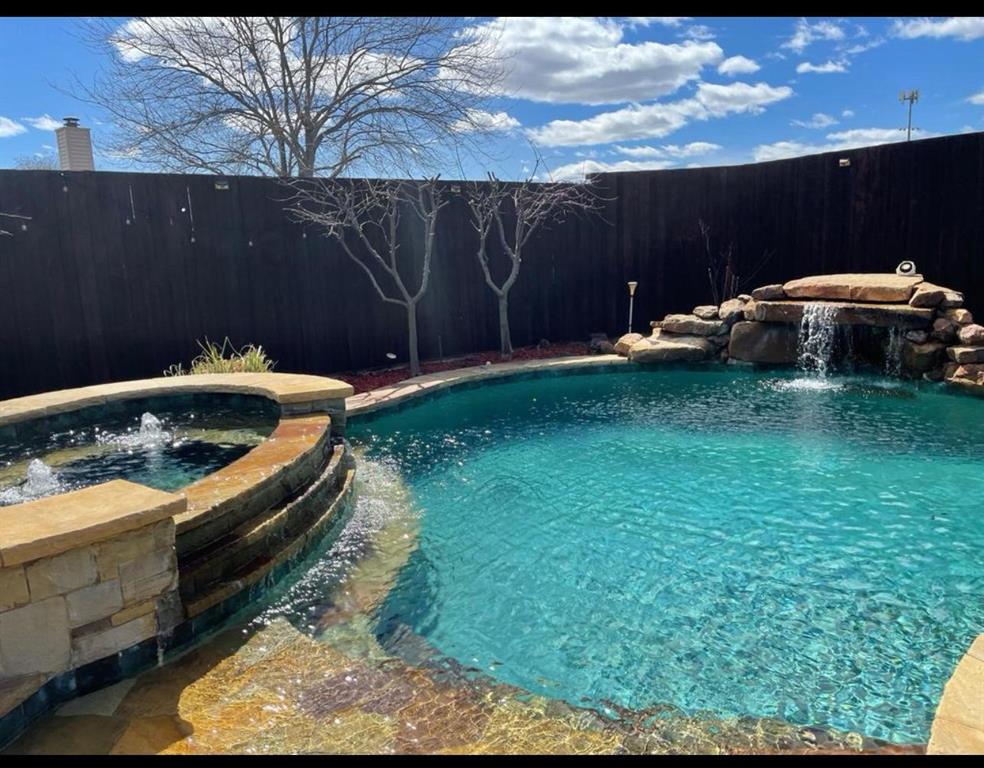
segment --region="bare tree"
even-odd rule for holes
[[[367,276],[382,301],[402,306],[406,313],[410,370],[411,376],[420,375],[417,323],[417,306],[428,289],[438,216],[447,203],[437,177],[419,182],[403,180],[361,180],[297,181],[292,185],[296,192],[287,209],[296,219],[316,224],[323,233],[337,241],[346,254]],[[416,290],[409,285],[400,269],[400,226],[404,210],[408,211],[415,242],[419,242],[421,251],[421,270]]]
[[[476,140],[487,127],[481,106],[503,74],[490,37],[468,37],[452,17],[136,17],[126,20],[99,19],[85,23],[86,36],[106,54],[107,68],[89,85],[78,83],[85,100],[102,106],[118,129],[109,149],[117,156],[178,172],[253,173],[286,177],[337,176],[353,168],[427,167],[449,147]]]
[[[44,154],[40,153],[36,153],[31,155],[25,155],[15,158],[14,163],[14,168],[18,170],[59,170],[59,163],[56,157],[50,153]]]
[[[764,251],[756,264],[742,264],[733,241],[729,242],[725,248],[715,253],[711,243],[711,227],[702,220],[698,218],[698,227],[702,243],[713,304],[719,304],[738,295],[741,290],[750,286],[752,281],[775,253],[769,249]]]
[[[465,190],[472,224],[478,235],[477,257],[487,285],[497,298],[498,305],[501,359],[511,359],[513,351],[509,321],[509,294],[519,276],[525,247],[532,236],[540,227],[564,220],[570,212],[597,212],[602,202],[590,180],[582,183],[564,182],[534,182],[539,162],[529,177],[522,182],[503,182],[490,172],[487,181],[466,183]],[[509,271],[498,283],[493,275],[488,250],[488,238],[493,229],[508,260]]]

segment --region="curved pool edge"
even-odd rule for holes
[[[343,436],[345,419],[344,397],[353,391],[349,384],[315,375],[269,374],[222,374],[142,380],[60,391],[0,402],[0,427],[16,435],[16,424],[120,400],[166,395],[227,393],[264,396],[280,404],[281,417],[272,435],[239,459],[172,494],[120,479],[8,507],[2,511],[17,523],[0,528],[0,745],[6,744],[57,704],[112,684],[158,663],[166,647],[169,653],[186,647],[276,584],[346,516],[355,470]]]
[[[348,397],[345,403],[348,418],[372,415],[405,406],[459,388],[468,388],[490,382],[544,375],[612,370],[639,370],[672,367],[672,364],[643,365],[616,354],[592,355],[494,364],[449,370],[406,379],[391,385]],[[959,662],[945,685],[944,692],[934,714],[927,752],[934,754],[984,754],[984,700],[980,696],[984,680],[984,634],[980,634]],[[949,379],[935,384],[949,393],[984,396],[984,385],[957,379]],[[706,369],[726,366],[715,359],[687,366]],[[735,361],[738,365],[756,367],[753,363]]]

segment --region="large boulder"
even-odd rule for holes
[[[661,331],[686,335],[709,336],[716,335],[727,332],[727,325],[719,320],[704,320],[692,315],[672,314],[665,317],[661,326]]]
[[[969,310],[962,308],[948,308],[942,310],[942,316],[958,325],[968,325],[974,323],[972,314]]]
[[[903,276],[892,274],[864,274],[849,273],[815,276],[802,278],[785,283],[782,288],[789,298],[857,301],[866,302],[908,302],[918,284],[923,282],[922,276]]]
[[[948,358],[952,361],[961,364],[972,363],[970,364],[984,363],[984,347],[970,346],[953,346],[946,349]]]
[[[714,305],[701,305],[694,308],[693,315],[701,319],[708,320],[713,320],[718,318],[718,307]]]
[[[916,343],[906,340],[903,345],[902,354],[902,361],[904,369],[912,373],[921,374],[937,368],[942,363],[945,345],[939,342],[931,341],[924,343]]]
[[[727,323],[731,324],[743,318],[745,308],[748,302],[739,298],[727,300],[721,304],[718,310],[718,315],[719,319]]]
[[[728,350],[730,358],[751,362],[783,364],[795,363],[797,358],[798,329],[795,325],[742,321],[735,324],[732,328]]]
[[[643,339],[644,339],[644,335],[637,333],[627,333],[618,339],[618,340],[614,346],[615,353],[623,356],[627,356],[632,346]]]
[[[831,301],[824,304],[832,309],[832,321],[837,324],[846,325],[866,325],[882,327],[898,327],[906,329],[925,328],[930,322],[934,313],[931,308],[915,308],[906,304],[884,303],[867,303]],[[755,301],[754,319],[760,322],[775,322],[799,324],[806,306],[815,302],[800,300],[788,300],[784,301]]]
[[[979,346],[984,345],[984,326],[974,324],[970,324],[959,328],[958,336],[961,343],[968,346]]]
[[[785,297],[783,286],[779,284],[771,284],[754,289],[751,294],[752,300],[777,300]]]
[[[954,290],[927,282],[923,282],[917,285],[914,292],[909,300],[910,305],[916,307],[935,307],[939,306],[958,307],[963,304],[963,295]]]
[[[938,317],[933,322],[930,334],[932,339],[946,343],[950,343],[955,340],[959,326],[955,323],[945,317]]]
[[[716,353],[715,347],[704,338],[699,336],[690,336],[676,335],[669,337],[661,333],[654,333],[652,336],[633,345],[629,352],[629,360],[639,363],[674,362],[695,362],[705,360]]]

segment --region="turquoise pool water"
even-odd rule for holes
[[[898,742],[925,741],[943,685],[974,636],[984,630],[984,401],[888,380],[855,377],[820,383],[786,375],[721,369],[579,375],[519,381],[458,392],[351,426],[351,440],[366,445],[369,456],[397,462],[421,511],[420,542],[377,617],[381,640],[408,626],[448,656],[511,684],[582,705],[644,709],[667,703],[691,712],[779,717],[795,723],[840,728]]]

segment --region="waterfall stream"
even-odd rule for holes
[[[827,377],[833,366],[837,327],[834,321],[836,310],[834,306],[823,303],[808,303],[804,307],[799,333],[797,367],[802,371],[822,379]]]

